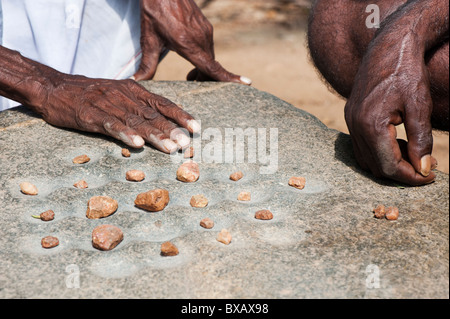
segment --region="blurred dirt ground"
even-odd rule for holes
[[[316,116],[329,127],[343,132],[348,133],[344,118],[345,101],[328,89],[311,63],[306,43],[306,34],[309,0],[197,0],[205,15],[214,26],[214,34],[216,58],[225,68],[234,73],[246,76],[253,80],[253,87],[270,93]],[[177,55],[171,52],[160,64],[155,80],[185,80],[188,72],[192,69],[192,65]],[[443,132],[434,132],[434,154],[439,163],[439,170],[449,173],[449,135]],[[403,127],[398,127],[399,138],[406,138]]]

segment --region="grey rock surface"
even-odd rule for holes
[[[133,151],[130,158],[121,157],[121,143],[105,137],[52,127],[21,107],[0,114],[0,230],[0,298],[334,298],[449,298],[449,177],[439,172],[435,183],[421,187],[404,187],[388,181],[376,180],[359,169],[353,157],[349,136],[327,128],[314,117],[273,96],[250,87],[224,83],[143,82],[149,90],[182,105],[202,123],[201,150],[195,149],[200,167],[200,179],[195,183],[187,184],[176,180],[176,170],[179,165],[174,159],[147,146],[142,150]],[[112,224],[122,229],[125,239],[112,251],[100,251],[92,247],[91,231],[100,224]],[[170,203],[162,212],[150,213],[135,207],[134,200],[138,193],[157,188],[164,188],[170,191]],[[257,134],[259,146],[273,146],[270,155],[277,155],[277,162],[268,162],[259,156],[247,158],[255,150],[251,141],[225,143],[226,132],[237,127]],[[97,195],[108,195],[120,203],[117,212],[105,219],[91,220],[85,216],[88,199]],[[397,221],[374,219],[372,211],[378,204],[398,207],[401,215]],[[167,257],[160,256],[160,245],[169,240],[179,248],[179,256]],[[139,183],[125,181],[125,171],[138,168],[146,173],[146,179]],[[189,204],[190,196],[203,193],[210,201],[206,208],[192,208]],[[21,194],[19,184],[23,181],[33,182],[40,193],[32,197]],[[40,239],[48,235],[59,237],[60,245],[52,249],[42,249]],[[306,186],[302,191],[288,186],[290,176],[306,177]],[[216,236],[224,227],[234,236],[229,246],[216,241]],[[254,220],[254,213],[260,209],[270,209],[275,217],[268,221]],[[31,217],[49,209],[55,210],[55,220],[44,222]],[[88,154],[92,161],[83,165],[72,164],[72,157]],[[207,216],[215,221],[214,229],[203,229],[198,223]],[[251,191],[251,202],[237,202],[239,191]],[[229,181],[229,175],[236,170],[244,172],[244,178],[237,182]],[[243,163],[229,155],[242,147],[246,156]],[[90,188],[78,189],[72,185],[85,178]]]

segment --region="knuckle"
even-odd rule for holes
[[[127,114],[126,118],[125,119],[125,125],[129,127],[137,127],[142,125],[143,123],[144,125],[145,120],[143,117],[133,114]]]

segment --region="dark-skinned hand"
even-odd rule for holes
[[[213,27],[193,0],[141,0],[141,41],[142,59],[139,69],[134,76],[135,81],[153,79],[161,56],[166,49],[173,51],[192,63],[195,68],[187,76],[187,80],[232,82],[250,85],[252,80],[227,71],[215,58],[213,35]]]

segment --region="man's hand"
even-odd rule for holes
[[[162,53],[167,49],[174,51],[194,65],[195,67],[187,76],[187,80],[235,82],[250,85],[252,81],[247,78],[236,75],[227,71],[215,59],[213,39],[213,27],[203,14],[193,0],[141,0],[141,38],[142,60],[139,69],[134,76],[135,80],[148,80],[154,77]]]
[[[94,79],[78,76],[62,76],[55,88],[48,90],[47,97],[44,102],[46,106],[42,115],[45,121],[56,126],[71,128],[83,131],[99,133],[110,136],[132,147],[141,148],[145,142],[166,153],[171,153],[180,148],[187,148],[190,143],[189,137],[179,128],[183,128],[192,134],[198,130],[198,126],[192,116],[167,99],[149,92],[135,81],[129,80],[117,80]]]
[[[117,139],[134,148],[141,148],[147,142],[165,153],[171,153],[180,148],[189,147],[190,141],[188,134],[197,132],[200,128],[198,123],[189,114],[167,99],[149,92],[139,84],[131,80],[121,80],[93,79],[82,76],[65,74],[24,57],[17,52],[9,50],[0,46],[0,95],[14,100],[28,107],[43,117],[45,121],[59,127],[70,128],[88,132],[100,133]]]
[[[435,159],[431,156],[433,140],[432,136],[431,117],[433,107],[430,90],[429,76],[424,59],[425,52],[448,37],[448,1],[431,0],[429,1],[411,1],[393,14],[371,43],[361,64],[349,99],[345,109],[345,117],[352,138],[356,159],[363,168],[372,172],[375,176],[389,178],[409,185],[420,185],[432,182],[436,175],[431,171],[437,164]],[[405,124],[408,141],[397,141],[395,125]],[[435,22],[430,28],[430,21]]]

